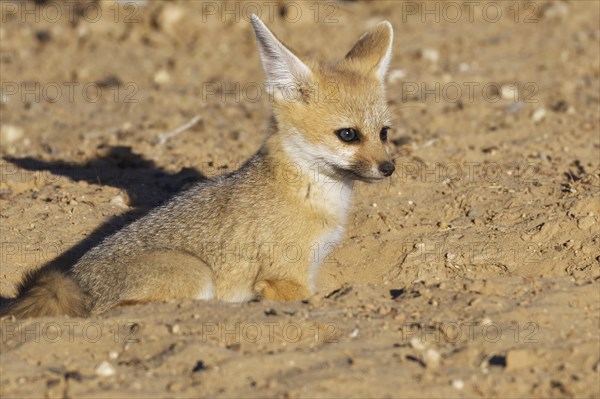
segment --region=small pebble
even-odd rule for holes
[[[542,121],[546,116],[546,112],[545,108],[538,108],[532,113],[531,118],[534,123],[538,123]]]
[[[569,13],[569,6],[565,2],[561,1],[556,1],[549,3],[545,3],[549,5],[543,9],[542,13],[543,17],[552,19],[553,18],[559,19],[565,16]]]
[[[588,229],[593,225],[595,224],[595,219],[593,216],[589,215],[583,217],[579,219],[578,220],[577,224],[579,229],[583,230],[587,230]]]
[[[0,138],[3,145],[11,144],[21,139],[24,135],[24,130],[20,127],[12,125],[0,125]]]
[[[128,209],[129,208],[128,206],[121,195],[117,195],[110,200],[110,204],[124,209]]]
[[[414,246],[414,248],[420,250],[425,248],[425,243],[421,242],[420,243],[416,243]]]
[[[423,357],[423,362],[427,365],[425,366],[430,367],[434,368],[436,367],[440,364],[441,358],[441,356],[438,351],[432,348],[429,348],[424,352]]]
[[[512,85],[503,85],[500,90],[501,92],[501,96],[502,100],[518,102],[519,96],[518,90],[516,86],[511,84]]]
[[[481,215],[481,214],[478,210],[471,208],[467,213],[467,217],[474,218],[480,217]]]
[[[170,74],[166,71],[166,70],[162,69],[158,71],[154,75],[153,79],[154,83],[158,85],[164,85],[170,82],[171,78]]]
[[[95,374],[102,377],[108,377],[112,376],[116,374],[116,372],[113,366],[107,361],[103,361],[95,370]]]
[[[431,48],[426,48],[421,50],[421,57],[424,59],[429,61],[436,64],[439,59],[439,51],[435,49]]]
[[[452,387],[457,390],[462,390],[464,387],[464,383],[462,380],[458,379],[456,380],[452,380]]]
[[[401,69],[395,69],[391,71],[390,71],[388,75],[388,82],[392,84],[396,83],[406,77],[406,73],[405,70]]]
[[[415,349],[421,351],[425,349],[425,346],[421,339],[417,338],[418,337],[413,337],[412,339],[411,337],[410,344],[413,349]]]

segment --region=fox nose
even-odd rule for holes
[[[390,162],[389,161],[385,161],[379,165],[379,170],[385,177],[392,175],[395,170],[395,166]]]

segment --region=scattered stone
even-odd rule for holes
[[[437,368],[439,365],[441,361],[441,357],[440,353],[436,350],[432,348],[428,348],[423,354],[423,361],[428,368]]]
[[[464,62],[461,62],[458,66],[458,71],[464,73],[470,71],[471,68],[469,64]]]
[[[38,41],[43,44],[48,42],[51,40],[51,36],[49,31],[47,30],[40,30],[35,32],[35,36]]]
[[[116,374],[116,371],[112,365],[107,361],[103,361],[95,370],[95,374],[102,377],[108,377],[112,376]]]
[[[426,347],[425,346],[421,339],[417,338],[418,337],[414,337],[410,339],[410,344],[412,348],[420,351],[425,350]]]
[[[110,200],[110,204],[121,208],[123,209],[127,209],[129,208],[125,201],[121,195],[117,195]]]
[[[20,127],[12,125],[0,125],[0,137],[2,145],[6,145],[14,143],[19,140],[24,136],[24,130]]]
[[[543,17],[552,19],[554,18],[559,19],[565,17],[569,12],[569,7],[565,2],[561,1],[556,1],[544,4],[545,7],[542,7],[541,14]]]
[[[425,249],[426,246],[425,243],[421,242],[414,244],[414,248],[418,250],[422,250]]]
[[[192,368],[192,372],[196,373],[197,372],[201,371],[206,370],[206,367],[203,361],[202,360],[198,360],[200,361],[197,361],[193,369]]]
[[[519,96],[518,87],[517,89],[516,85],[511,84],[509,85],[505,85],[501,86],[500,91],[500,93],[502,100],[518,102]]]
[[[450,261],[450,262],[458,258],[458,255],[455,253],[451,252],[447,252],[445,255],[446,260]]]
[[[532,113],[531,118],[534,123],[538,123],[542,121],[546,116],[547,112],[546,112],[545,108],[538,108]]]
[[[171,79],[169,72],[164,69],[161,69],[154,74],[153,80],[155,84],[160,85],[164,85],[169,83]]]
[[[595,224],[595,219],[593,215],[590,215],[579,218],[577,224],[579,229],[583,230],[587,230],[588,229],[593,225]]]
[[[172,324],[169,329],[172,334],[179,334],[181,332],[181,328],[180,328],[179,324]]]
[[[358,328],[356,328],[349,333],[349,337],[352,338],[356,338],[358,336],[359,332]]]
[[[118,76],[114,75],[111,75],[107,76],[101,80],[95,82],[98,87],[101,88],[108,88],[119,87],[123,85],[122,81]]]
[[[507,366],[506,357],[507,356],[498,355],[494,355],[490,357],[489,358],[487,362],[489,366],[505,368]]]
[[[395,69],[391,71],[390,71],[388,75],[388,81],[391,85],[398,82],[406,77],[406,73],[404,69]]]
[[[464,383],[462,380],[458,379],[454,380],[452,380],[451,384],[454,389],[458,390],[462,390],[464,387]]]
[[[439,51],[435,49],[431,48],[426,48],[421,50],[420,55],[423,59],[427,60],[433,63],[437,63],[439,59]]]
[[[559,101],[552,105],[551,108],[554,112],[566,112],[569,108],[569,106],[567,102],[563,100],[559,100]]]
[[[467,217],[472,218],[477,218],[482,216],[481,212],[473,208],[471,208],[467,213]]]
[[[171,4],[166,4],[160,13],[157,19],[158,24],[163,30],[169,34],[173,35],[177,27],[181,20],[185,15],[185,10],[179,6]]]

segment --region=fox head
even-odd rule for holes
[[[361,36],[344,58],[326,62],[303,61],[279,41],[256,15],[251,18],[261,59],[266,78],[265,85],[272,101],[274,110],[275,138],[292,161],[308,168],[316,168],[330,176],[371,182],[383,179],[393,173],[395,168],[390,159],[387,143],[387,132],[390,127],[391,119],[386,103],[384,82],[391,55],[393,32],[390,22],[382,22]]]

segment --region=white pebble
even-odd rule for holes
[[[349,337],[352,338],[356,338],[358,336],[359,332],[359,331],[356,327],[351,333],[350,331]]]
[[[426,247],[425,243],[421,242],[417,243],[414,246],[415,249],[419,249],[421,250],[425,248]]]
[[[410,343],[411,347],[417,350],[421,350],[420,351],[425,349],[425,346],[421,339],[417,338],[418,337],[413,337],[412,339],[411,337]]]
[[[543,11],[543,16],[549,18],[560,18],[566,16],[569,12],[569,8],[567,4],[561,1],[554,1],[547,7]]]
[[[393,84],[405,78],[406,77],[406,73],[404,69],[395,69],[391,71],[390,71],[388,75],[388,79],[389,83]]]
[[[532,113],[531,118],[533,122],[537,123],[542,121],[546,116],[546,112],[545,108],[538,108]]]
[[[103,361],[95,370],[95,374],[102,377],[108,377],[112,376],[116,374],[116,371],[112,365],[107,361]]]
[[[511,84],[509,85],[503,85],[501,88],[501,96],[502,100],[508,101],[512,101],[517,102],[519,99],[519,93],[517,88],[516,85]]]
[[[163,85],[169,83],[171,79],[171,77],[167,70],[162,69],[158,71],[154,75],[153,79],[154,83],[158,85]]]
[[[462,380],[458,379],[456,380],[452,380],[452,387],[456,389],[457,390],[462,390],[464,387],[464,383]]]
[[[21,139],[24,135],[24,130],[20,127],[12,125],[2,125],[0,128],[0,134],[2,145],[11,144]]]
[[[435,367],[439,365],[441,358],[441,357],[440,353],[436,350],[432,348],[430,348],[425,351],[423,355],[423,360],[425,364],[429,367]]]
[[[129,208],[128,206],[121,195],[117,195],[110,200],[110,204],[124,209],[128,209]]]
[[[439,51],[435,49],[431,48],[426,48],[421,51],[421,56],[425,59],[433,63],[436,63],[439,59]]]

